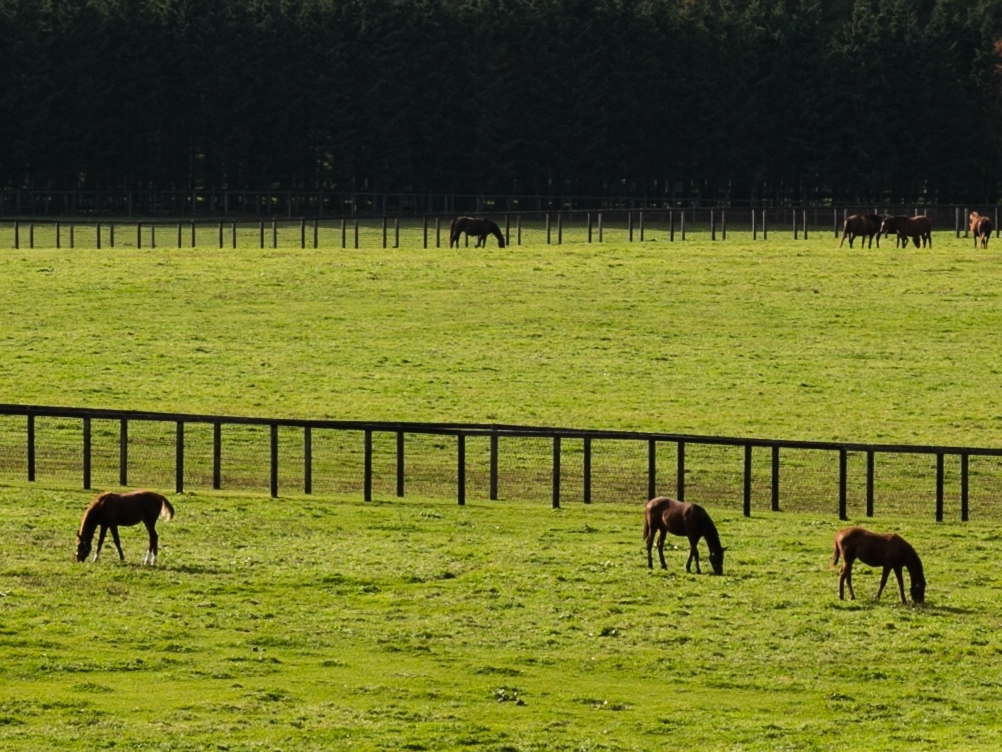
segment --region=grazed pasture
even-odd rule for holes
[[[263,497],[223,494],[171,496],[179,515],[161,528],[161,567],[142,569],[143,533],[123,531],[128,563],[72,564],[73,534],[91,493],[15,482],[0,491],[0,748],[331,749],[637,750],[664,747],[720,749],[993,749],[1001,745],[997,525],[988,522],[934,524],[929,517],[880,517],[868,525],[904,533],[924,558],[929,585],[925,609],[871,601],[879,575],[860,566],[854,578],[860,601],[840,604],[830,558],[835,516],[788,512],[741,517],[730,498],[706,502],[729,549],[725,577],[686,576],[683,550],[669,552],[669,572],[646,571],[639,503],[566,504],[558,512],[543,504],[388,497],[366,504],[345,495]],[[130,248],[2,250],[0,401],[290,417],[498,422],[813,439],[999,445],[1002,418],[998,403],[1001,268],[994,254],[943,234],[931,250],[839,250],[830,235],[791,239],[543,245],[490,249],[299,250]]]
[[[0,252],[0,307],[6,319],[0,340],[9,356],[0,362],[0,401],[290,417],[491,422],[636,429],[797,439],[998,445],[1002,434],[1002,411],[991,397],[1002,385],[996,355],[1002,344],[1002,267],[996,254],[944,231],[930,249],[840,249],[829,233],[814,233],[807,242],[774,232],[767,242],[732,233],[725,243],[694,234],[684,243],[650,238],[643,243],[540,243],[497,250],[421,248],[416,237],[400,248],[349,250],[175,248],[25,249]]]
[[[926,608],[901,607],[892,591],[873,603],[879,572],[856,566],[857,602],[837,600],[837,572],[829,568],[834,518],[770,513],[748,519],[716,510],[715,518],[728,551],[724,577],[685,575],[685,545],[667,551],[669,570],[648,572],[641,537],[641,504],[572,505],[555,511],[542,504],[474,503],[464,508],[433,499],[362,502],[330,498],[172,497],[178,518],[161,526],[161,566],[142,568],[144,534],[135,528],[122,532],[128,563],[73,564],[72,535],[89,495],[36,488],[0,487],[0,747],[7,749],[326,749],[644,750],[656,748],[742,749],[993,749],[1001,743],[999,650],[997,527],[890,518],[880,524],[904,533],[924,557],[929,583]]]

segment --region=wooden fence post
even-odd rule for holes
[[[27,416],[27,473],[29,482],[34,482],[36,478],[36,453],[35,430],[35,415],[30,412]]]
[[[847,460],[848,454],[846,449],[843,448],[839,450],[839,519],[844,521],[848,520],[847,509]]]
[[[364,501],[368,502],[372,500],[372,453],[373,449],[372,442],[372,429],[365,429],[364,434]]]
[[[489,495],[490,500],[495,501],[498,499],[498,450],[499,438],[496,431],[492,431],[490,437],[490,442]]]
[[[217,420],[213,422],[213,490],[221,490],[221,471],[222,423]]]
[[[771,507],[772,511],[776,512],[780,511],[780,450],[779,446],[773,446],[772,451],[771,502]]]
[[[307,424],[304,428],[303,442],[304,458],[303,478],[304,476],[304,494],[308,495],[312,494],[312,427]]]
[[[872,450],[868,450],[866,460],[867,464],[866,475],[866,517],[873,517],[874,513],[874,486],[875,464],[875,454]]]
[[[396,493],[397,497],[403,497],[405,492],[405,439],[403,431],[398,430],[396,434]]]
[[[92,434],[91,417],[86,415],[83,419],[83,487],[86,491],[91,489],[91,462]]]
[[[684,501],[685,493],[685,441],[677,441],[677,458],[676,481],[676,494],[679,501]]]
[[[120,419],[119,442],[119,485],[124,487],[128,485],[128,420],[124,418]]]
[[[465,439],[465,434],[459,433],[457,436],[457,494],[459,506],[464,506],[466,502],[466,462]]]
[[[270,425],[270,493],[272,498],[277,498],[279,491],[279,455],[278,426],[275,422]]]
[[[648,439],[648,483],[647,500],[651,499],[657,496],[656,485],[656,467],[657,443],[655,439]]]
[[[560,463],[561,457],[561,438],[559,435],[554,437],[553,442],[552,493],[552,508],[556,509],[560,507],[560,493],[561,467]]]
[[[751,516],[752,482],[752,468],[753,448],[751,444],[746,444],[744,448],[744,466],[743,489],[743,514],[746,518]]]
[[[184,422],[180,420],[176,422],[176,428],[175,447],[176,451],[175,474],[175,490],[178,494],[183,493],[184,485]]]

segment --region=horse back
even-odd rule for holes
[[[646,508],[646,521],[651,531],[665,530],[673,535],[682,536],[687,535],[694,522],[698,522],[698,514],[703,511],[700,507],[668,497],[656,497],[648,502]]]
[[[842,558],[848,561],[857,559],[869,566],[878,567],[899,567],[907,563],[915,556],[914,549],[898,534],[881,534],[857,527],[840,530],[835,537],[836,549],[842,553]]]
[[[119,494],[108,492],[101,495],[94,501],[88,510],[88,514],[94,514],[96,523],[108,526],[131,526],[146,521],[155,521],[161,514],[169,513],[168,519],[173,518],[173,509],[165,497],[158,493],[144,490],[140,490]]]

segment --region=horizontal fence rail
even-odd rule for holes
[[[26,217],[0,218],[0,248],[102,248],[106,247],[165,248],[217,247],[221,249],[298,247],[305,248],[439,247],[449,247],[451,215],[403,215],[277,218],[263,219],[109,220]],[[978,211],[994,218],[997,236],[1000,229],[999,207],[913,207],[893,206],[873,208],[822,207],[724,208],[681,208],[542,211],[492,214],[509,245],[547,245],[574,242],[601,243],[605,242],[684,241],[689,238],[723,242],[736,235],[755,240],[767,240],[771,232],[806,240],[813,235],[841,237],[845,218],[853,213],[929,216],[935,229],[969,237],[968,212]],[[470,237],[463,235],[459,242],[468,247]]]
[[[173,487],[178,494],[194,487],[258,492],[268,488],[272,498],[288,487],[295,493],[360,494],[368,502],[376,495],[454,497],[461,506],[471,497],[490,499],[548,499],[555,509],[570,498],[582,501],[639,502],[660,494],[737,509],[749,517],[755,508],[837,514],[844,521],[851,511],[873,517],[878,507],[885,514],[933,514],[941,522],[949,514],[967,522],[971,516],[1000,517],[995,500],[1002,485],[1002,449],[793,441],[655,433],[505,425],[278,419],[4,404],[0,406],[0,478],[81,482],[86,490],[98,485]]]
[[[852,201],[810,200],[796,201],[759,199],[747,200],[728,200],[670,193],[639,195],[557,195],[467,194],[445,193],[424,194],[353,191],[225,190],[62,190],[15,188],[0,188],[0,217],[112,217],[203,218],[262,218],[293,217],[326,218],[348,216],[398,216],[570,212],[621,210],[724,208],[737,214],[756,207],[779,211],[801,206],[811,211],[829,211],[832,206],[851,206]],[[872,213],[872,205],[863,204],[860,213]]]

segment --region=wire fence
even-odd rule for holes
[[[321,494],[334,496],[455,498],[457,502],[518,500],[549,501],[555,508],[567,503],[637,503],[659,494],[743,512],[791,511],[851,516],[934,516],[936,520],[1001,519],[1002,448],[868,445],[473,424],[430,424],[285,420],[0,404],[0,478],[57,484],[82,484],[83,488],[134,487],[229,490],[278,495]]]
[[[413,247],[434,248],[449,247],[451,214],[362,217],[312,218],[145,220],[45,219],[34,217],[0,219],[0,248],[200,248],[236,249],[293,247],[323,249]],[[900,215],[926,214],[940,232],[947,231],[968,237],[967,216],[973,210],[995,218],[996,235],[1000,230],[999,207],[919,207],[889,206],[874,207],[669,208],[632,210],[519,212],[493,215],[509,245],[523,246],[556,245],[567,243],[627,243],[651,241],[672,242],[696,239],[725,242],[729,238],[764,240],[779,235],[801,239],[820,236],[839,237],[846,217],[855,212]],[[458,241],[465,247],[471,243],[468,235]]]

